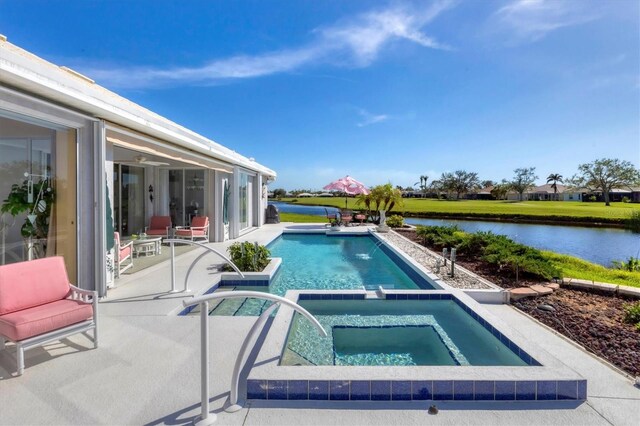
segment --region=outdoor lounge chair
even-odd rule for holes
[[[194,216],[191,221],[191,227],[177,227],[175,233],[175,237],[178,238],[188,239],[192,241],[198,239],[202,239],[208,242],[209,240],[209,221],[208,217],[204,216]]]
[[[360,227],[363,223],[367,218],[368,217],[364,214],[360,213],[355,215],[355,219],[359,221],[359,225]]]
[[[168,238],[169,236],[169,231],[172,227],[171,216],[152,216],[149,223],[149,226],[145,228],[145,232],[148,236]]]
[[[335,213],[329,213],[327,209],[325,207],[326,216],[329,221],[330,222],[331,222],[337,219],[337,214]]]
[[[121,243],[120,236],[119,232],[114,232],[115,246],[115,277],[118,278],[120,277],[121,273],[130,268],[133,267],[133,241],[129,241],[124,244]]]

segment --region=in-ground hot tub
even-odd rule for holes
[[[360,291],[289,291],[286,297],[299,303],[318,319],[330,336],[323,338],[301,317],[285,306],[280,307],[251,370],[247,383],[247,398],[267,400],[344,400],[399,401],[454,400],[531,401],[586,400],[586,381],[567,366],[540,348],[526,344],[526,339],[492,316],[464,294],[442,291],[406,290],[387,292],[384,299],[377,298],[375,293]]]
[[[312,324],[299,314],[294,315],[280,365],[404,366],[416,365],[429,366],[461,365],[494,366],[515,366],[538,365],[537,361],[501,334],[494,333],[472,316],[476,315],[465,311],[450,294],[424,295],[414,294],[411,299],[397,300],[368,300],[362,299],[334,300],[302,299],[298,303],[316,317],[328,334],[327,338],[319,335]]]

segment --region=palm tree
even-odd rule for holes
[[[550,185],[554,190],[554,197],[557,201],[557,184],[558,182],[563,183],[563,176],[554,172],[547,177],[547,184],[551,183],[549,182],[554,182]]]
[[[420,177],[420,181],[415,183],[414,184],[414,185],[418,185],[419,183],[419,186],[422,192],[422,197],[425,197],[427,188],[427,184],[429,177],[426,175],[421,175]]]

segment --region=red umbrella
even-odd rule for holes
[[[364,184],[351,177],[347,175],[344,177],[332,182],[324,187],[322,188],[325,190],[331,190],[343,192],[350,195],[365,194],[369,194],[369,191]],[[345,208],[347,208],[347,199],[345,196]]]

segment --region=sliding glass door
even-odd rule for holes
[[[169,209],[172,222],[175,226],[190,226],[193,216],[205,216],[205,171],[201,169],[168,169],[169,197]]]
[[[132,234],[139,234],[143,232],[146,224],[145,199],[145,171],[143,167],[115,164],[114,167],[114,214],[115,230],[119,232],[123,236],[128,236]]]
[[[0,265],[50,256],[63,256],[71,281],[75,282],[77,269],[76,192],[77,188],[76,169],[76,130],[25,119],[3,116],[0,111]]]

